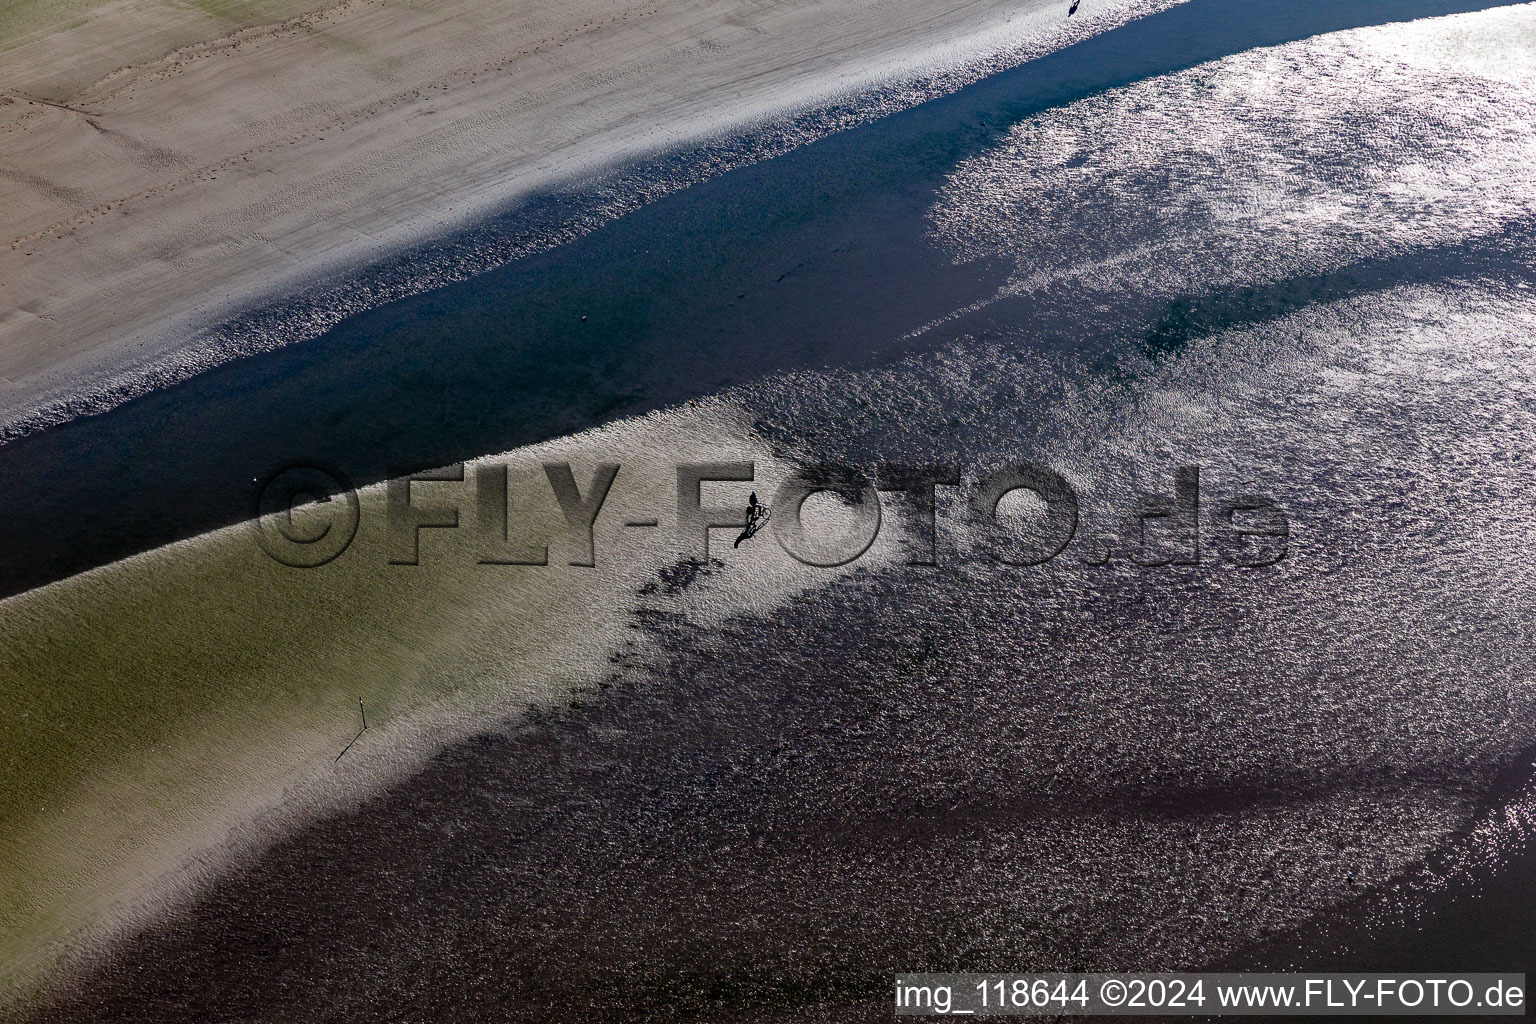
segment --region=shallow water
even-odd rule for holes
[[[1531,678],[1529,452],[1536,429],[1536,270],[1531,263],[1529,49],[1532,8],[1327,36],[1260,52],[1238,52],[1371,6],[1290,5],[1238,25],[1199,0],[1013,75],[682,194],[537,261],[360,318],[321,342],[235,365],[188,384],[244,396],[254,368],[274,402],[318,401],[266,455],[334,431],[360,477],[397,442],[420,463],[721,388],[785,456],[859,464],[1045,462],[1068,478],[1083,502],[1074,542],[1049,566],[1002,567],[978,551],[962,500],[945,497],[939,566],[871,569],[717,628],[669,617],[642,620],[668,657],[661,665],[624,665],[582,706],[490,730],[360,809],[304,829],[109,960],[63,1007],[75,1019],[544,1019],[550,1002],[586,1019],[744,1015],[778,1003],[786,1017],[864,1011],[896,970],[1188,969],[1230,961],[1425,965],[1474,928],[1442,908],[1443,936],[1414,952],[1386,931],[1350,931],[1359,895],[1406,905],[1426,860],[1475,888],[1489,863],[1450,855],[1476,842],[1536,743]],[[1200,564],[1141,567],[1127,514],[1141,495],[1170,492],[1179,466],[1201,468]],[[1222,560],[1211,514],[1237,492],[1272,498],[1291,523],[1285,560],[1258,570]],[[1529,876],[1521,829],[1506,830],[1493,888],[1524,900]],[[556,323],[527,349],[497,350],[500,330]],[[126,431],[171,396],[100,418]],[[477,374],[442,364],[451,343]],[[645,251],[664,223],[674,245]],[[1185,72],[1190,55],[1222,59]]]
[[[986,409],[975,426],[904,417],[901,444],[957,455],[956,436],[1004,456],[1033,454],[1069,471],[1095,523],[1187,459],[1202,464],[1202,489],[1215,496],[1239,480],[1283,504],[1294,526],[1289,556],[1272,570],[1230,568],[1209,551],[1197,567],[1084,566],[1070,547],[1059,564],[1015,569],[966,555],[964,514],[946,506],[941,566],[865,572],[778,611],[703,630],[670,618],[651,625],[672,657],[659,671],[623,670],[583,707],[541,717],[443,754],[423,773],[351,814],[309,828],[110,964],[70,1014],[107,1019],[130,1008],[156,1019],[543,1018],[552,1003],[586,1019],[628,1019],[856,1002],[882,991],[891,971],[925,968],[1196,968],[1323,914],[1364,887],[1381,886],[1472,824],[1495,777],[1535,741],[1529,622],[1518,612],[1530,572],[1502,555],[1524,537],[1521,475],[1504,455],[1532,430],[1531,304],[1485,293],[1463,311],[1447,292],[1409,290],[1315,310],[1262,329],[1206,340],[1099,393],[1048,402],[989,402],[993,394],[1039,393],[1039,365],[1015,349],[970,347],[847,378],[766,383],[744,397],[789,442],[799,431],[887,423],[909,403],[921,410]],[[1422,384],[1456,378],[1455,397]]]
[[[961,332],[995,325],[987,310],[912,340],[909,332],[996,295],[1011,267],[981,259],[958,267],[929,236],[932,195],[964,159],[989,152],[1017,122],[1082,97],[1250,49],[1349,26],[1491,6],[1474,0],[1250,3],[1233,19],[1221,0],[1194,0],[983,80],[956,93],[663,197],[583,237],[485,274],[358,315],[302,345],[258,352],[114,408],[0,446],[1,595],[250,517],[255,504],[251,481],[294,461],[324,460],[361,485],[390,474],[501,451],[705,394],[781,369],[867,363],[913,347],[940,349]],[[426,267],[374,268],[332,301],[365,305],[403,273],[454,276],[476,250],[518,250],[614,202],[598,181],[589,196],[557,194],[470,235],[459,249],[411,253]],[[1073,347],[1120,343],[1076,308],[1051,329]],[[229,328],[231,344],[243,349],[252,333],[292,330],[281,309],[257,312]],[[672,177],[685,173],[664,160],[649,173]]]

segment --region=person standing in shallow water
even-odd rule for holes
[[[742,542],[754,536],[769,517],[769,510],[766,505],[759,502],[755,490],[749,496],[746,527],[733,543],[733,548],[738,548]]]

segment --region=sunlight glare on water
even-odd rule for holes
[[[1349,31],[1234,56],[1052,109],[1018,125],[997,149],[960,166],[931,214],[934,234],[961,261],[1002,254],[1016,263],[1013,291],[1035,291],[1068,275],[1096,291],[1148,290],[1161,296],[1331,272],[1353,263],[1490,235],[1531,216],[1536,200],[1536,95],[1530,90],[1536,6]]]

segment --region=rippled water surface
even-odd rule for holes
[[[1065,476],[1082,500],[1073,542],[1049,565],[1010,567],[987,557],[960,491],[941,489],[938,566],[867,567],[769,612],[738,613],[720,627],[660,616],[642,624],[667,654],[661,665],[624,665],[584,704],[491,730],[355,812],[303,829],[171,921],[138,937],[69,995],[69,1019],[547,1019],[552,1003],[583,1019],[795,1019],[873,1015],[892,972],[922,969],[1174,969],[1350,952],[1362,966],[1392,970],[1394,910],[1434,908],[1450,877],[1527,901],[1529,797],[1521,788],[1536,743],[1530,501],[1536,417],[1536,265],[1532,265],[1535,7],[1527,6],[1351,30],[1241,52],[1043,106],[945,158],[935,188],[902,195],[905,226],[889,259],[806,258],[802,298],[874,268],[931,275],[827,368],[812,350],[716,388],[785,457],[867,465],[956,463],[975,475],[1006,462],[1040,462]],[[1173,492],[1180,467],[1199,467],[1199,551],[1193,565],[1139,565],[1138,500]],[[1290,524],[1284,559],[1266,568],[1239,567],[1221,553],[1222,503],[1242,494],[1270,498]],[[890,495],[890,530],[912,530],[911,508]]]

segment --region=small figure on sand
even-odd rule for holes
[[[739,547],[742,542],[753,537],[770,518],[770,511],[767,506],[759,502],[756,492],[752,491],[749,498],[747,513],[747,522],[744,530],[736,539],[733,544],[733,548]]]
[[[1068,13],[1068,17],[1070,17],[1076,13],[1080,4],[1081,0],[1072,0]]]

